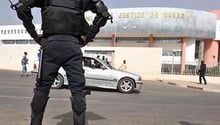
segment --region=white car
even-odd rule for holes
[[[143,83],[141,77],[138,75],[132,73],[119,70],[115,69],[115,68],[108,64],[104,61],[98,58],[88,56],[84,56],[83,67],[85,71],[86,82],[86,86],[90,87],[94,87],[112,89],[116,89],[120,91],[122,93],[131,93],[135,91],[140,91],[141,88]],[[52,86],[52,88],[56,88],[56,89],[60,88],[64,85],[68,85],[68,81],[67,78],[66,73],[63,68],[60,68],[59,71],[58,75],[54,82]],[[37,73],[37,69],[35,64],[35,70],[32,71],[32,73]]]

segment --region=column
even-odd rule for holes
[[[154,39],[153,34],[150,34],[148,41],[148,47],[153,47],[154,45]]]
[[[185,69],[185,65],[186,53],[187,39],[188,38],[184,37],[182,39],[182,44],[181,48],[182,52],[181,61],[181,66],[180,71],[181,69],[181,74],[183,74]]]
[[[112,47],[115,47],[116,45],[116,34],[112,34]]]

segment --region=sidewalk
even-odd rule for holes
[[[170,85],[174,85],[185,88],[201,90],[203,91],[214,92],[220,93],[220,77],[215,77],[207,76],[206,75],[207,85],[202,84],[198,84],[199,82],[199,76],[187,75],[172,75],[162,74],[160,78],[158,80],[162,82],[166,83]]]

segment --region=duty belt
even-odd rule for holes
[[[78,38],[74,36],[70,35],[52,35],[46,38],[48,42],[49,41],[57,40],[64,41],[70,41],[68,40],[74,41],[78,41]]]
[[[48,5],[61,7],[73,9],[76,9],[76,0],[49,0],[48,3]]]

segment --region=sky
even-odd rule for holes
[[[220,0],[103,0],[106,5],[109,9],[116,8],[123,8],[142,7],[166,7],[191,9],[207,11],[212,10],[220,10]],[[17,17],[16,12],[9,7],[10,5],[8,1],[9,0],[1,0],[0,3],[0,25],[5,25],[22,24],[22,23]],[[32,13],[34,17],[34,23],[41,23],[40,9],[33,9],[33,11]],[[14,3],[15,3],[19,0],[10,0]]]

